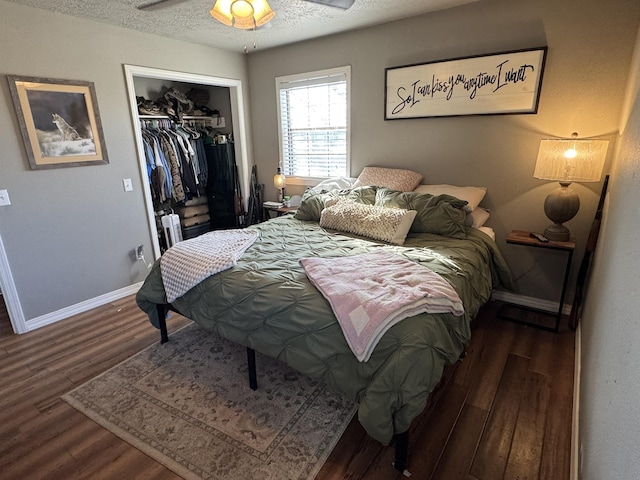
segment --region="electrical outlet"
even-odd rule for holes
[[[136,259],[138,260],[142,260],[144,256],[143,247],[143,245],[138,245],[135,249]]]
[[[5,189],[1,189],[3,190],[0,190],[0,206],[6,206],[11,205],[10,199],[8,193],[9,192]]]

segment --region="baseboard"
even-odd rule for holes
[[[140,282],[129,286],[79,303],[26,321],[26,332],[28,332],[56,322],[84,312],[135,293],[139,290],[143,282]]]
[[[513,304],[524,306],[554,313],[558,311],[559,303],[551,301],[504,291],[494,291],[491,298],[494,300],[502,301]],[[562,313],[566,315],[570,314],[571,309],[571,305],[565,304],[563,306]]]
[[[580,442],[579,439],[579,417],[580,395],[581,365],[581,328],[579,323],[575,333],[575,356],[574,379],[572,422],[571,449],[570,480],[578,480],[581,468]]]

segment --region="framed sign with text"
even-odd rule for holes
[[[469,115],[520,114],[537,112],[547,47],[498,53],[487,55],[459,58],[427,63],[395,67],[385,68],[385,120],[430,117]]]

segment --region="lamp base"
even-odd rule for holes
[[[544,210],[547,217],[555,223],[546,228],[544,232],[544,236],[553,241],[561,241],[559,242],[569,241],[570,237],[570,230],[562,224],[572,219],[578,212],[580,205],[580,201],[578,196],[569,186],[571,182],[560,182],[561,187],[554,190],[546,197],[544,204]]]
[[[565,226],[561,224],[553,224],[545,228],[543,235],[548,239],[552,241],[565,242],[570,240],[570,230]]]

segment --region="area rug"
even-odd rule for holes
[[[193,324],[171,335],[169,343],[154,345],[63,396],[65,401],[107,429],[186,479],[245,480],[297,480],[314,479],[356,411],[355,405],[339,393],[323,383],[296,372],[280,362],[257,354],[258,390],[252,391],[248,385],[246,349]]]

